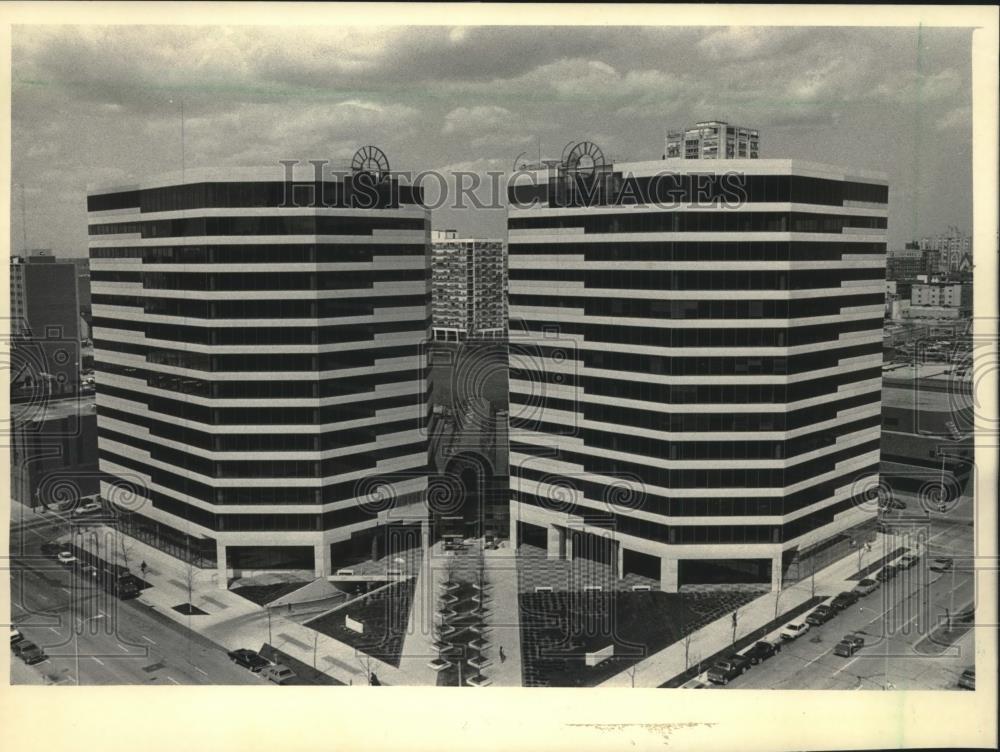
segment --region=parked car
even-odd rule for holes
[[[845,591],[840,593],[831,601],[830,606],[836,612],[842,611],[853,605],[858,601],[860,596],[856,593],[852,591]]]
[[[780,632],[780,637],[784,640],[791,641],[799,638],[810,630],[810,624],[804,620],[799,622],[793,622],[785,625]]]
[[[858,594],[859,597],[867,595],[875,591],[879,586],[879,582],[874,579],[862,579],[854,588],[854,592]]]
[[[93,514],[101,512],[103,508],[101,504],[97,502],[89,502],[87,503],[75,508],[72,513],[75,516],[80,516]]]
[[[965,669],[960,676],[958,682],[958,687],[975,691],[975,667]]]
[[[900,559],[897,565],[898,567],[907,569],[911,568],[917,564],[919,560],[919,556],[911,553],[905,553]]]
[[[91,565],[85,565],[81,567],[80,572],[84,577],[96,579],[99,577],[99,570],[95,566]]]
[[[47,656],[42,649],[32,642],[25,640],[21,640],[15,648],[15,654],[23,660],[27,665],[33,665],[47,660]]]
[[[888,564],[879,571],[877,575],[877,580],[881,582],[885,582],[896,576],[897,572],[896,566],[892,564]]]
[[[262,669],[271,665],[270,661],[264,658],[258,652],[248,649],[238,649],[228,652],[229,658],[235,663],[255,673],[260,672]]]
[[[738,654],[734,654],[716,661],[707,673],[707,677],[710,682],[718,684],[726,684],[733,679],[749,670],[751,664],[750,660],[745,657]]]
[[[10,631],[10,642],[12,648],[17,644],[24,640],[23,634],[17,629],[13,626],[11,626]]]
[[[756,665],[780,652],[781,648],[780,643],[765,641],[758,641],[747,651],[743,654],[745,658],[749,659],[752,665]]]
[[[844,657],[850,657],[864,646],[864,637],[856,633],[851,633],[844,636],[840,642],[834,648],[833,654]]]
[[[79,559],[70,551],[64,549],[56,557],[58,562],[62,565],[68,567],[75,565]]]
[[[281,664],[266,666],[260,670],[259,675],[267,680],[279,685],[286,684],[296,678],[296,674],[289,668]]]
[[[826,623],[835,616],[837,612],[831,606],[823,604],[819,606],[806,616],[805,621],[812,626],[819,626]]]
[[[942,572],[947,571],[953,568],[953,562],[952,558],[943,557],[939,558],[936,558],[930,566],[930,570],[936,572]]]
[[[54,542],[46,542],[41,544],[41,554],[54,558],[58,556],[64,549],[64,545]]]

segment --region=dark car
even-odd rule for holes
[[[745,658],[749,659],[752,665],[756,665],[780,652],[781,648],[780,643],[774,643],[766,641],[758,641],[747,651],[743,654]]]
[[[32,642],[27,640],[23,640],[17,644],[14,651],[26,664],[31,665],[47,660],[47,656],[42,649]]]
[[[55,542],[46,542],[41,544],[41,551],[43,555],[53,558],[57,557],[65,548],[63,545]]]
[[[876,579],[881,582],[885,582],[893,578],[897,573],[896,565],[889,564],[882,568],[877,574]]]
[[[707,677],[710,682],[724,685],[734,678],[744,673],[750,668],[751,664],[749,660],[743,656],[735,654],[719,660],[707,671]]]
[[[864,637],[856,633],[851,633],[844,636],[840,642],[834,648],[833,654],[844,657],[850,657],[864,646]]]
[[[228,652],[229,658],[235,663],[246,668],[255,673],[270,665],[270,662],[255,651],[247,649],[240,649]]]
[[[964,670],[960,676],[958,682],[958,687],[975,691],[975,668],[969,668]]]
[[[830,603],[831,608],[837,611],[842,611],[858,602],[860,596],[856,593],[851,591],[845,591],[838,594]]]
[[[814,626],[819,626],[826,623],[836,615],[836,611],[829,606],[824,604],[819,606],[804,618],[806,622]]]
[[[940,558],[935,558],[929,569],[934,572],[942,572],[947,571],[953,568],[953,562],[952,558],[942,557]]]

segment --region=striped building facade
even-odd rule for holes
[[[781,587],[781,575],[801,555],[876,514],[868,495],[878,481],[884,281],[888,187],[881,177],[798,161],[756,160],[621,162],[582,178],[550,169],[509,189],[510,339],[512,536],[547,547],[549,557],[584,557],[605,562],[619,576],[632,572],[658,580],[671,593],[687,585],[745,582]]]
[[[390,538],[398,548],[420,543],[428,446],[423,429],[427,400],[423,344],[429,335],[429,211],[422,206],[419,191],[393,182],[344,178],[314,183],[311,168],[287,177],[281,169],[197,171],[138,185],[90,190],[88,200],[100,467],[118,482],[102,484],[102,498],[115,503],[134,536],[204,567],[218,567],[221,584],[247,570],[310,569],[319,577],[344,564],[384,554]]]

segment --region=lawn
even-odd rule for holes
[[[367,597],[360,597],[345,607],[308,622],[306,626],[351,646],[369,655],[398,668],[416,583],[411,579],[390,586]],[[345,622],[347,617],[364,624],[364,633],[359,633],[346,627]]]
[[[521,593],[519,599],[521,614],[523,686],[594,686],[756,598],[760,593],[733,591],[676,594],[659,592],[586,592]],[[590,668],[585,665],[584,654],[609,646],[615,644],[615,657]]]

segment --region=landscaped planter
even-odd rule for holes
[[[473,676],[466,679],[466,684],[477,687],[481,687],[490,685],[493,681],[487,677],[483,676]]]
[[[468,664],[474,667],[474,668],[481,669],[489,665],[492,662],[488,659],[480,656],[468,660]]]
[[[440,672],[455,665],[451,662],[440,658],[428,662],[427,666],[431,668],[436,672]]]
[[[457,596],[449,594],[439,596],[439,602],[448,605],[453,605],[459,602],[460,599]]]
[[[475,650],[480,651],[488,648],[490,644],[487,640],[481,638],[472,641],[468,643],[469,647]]]

